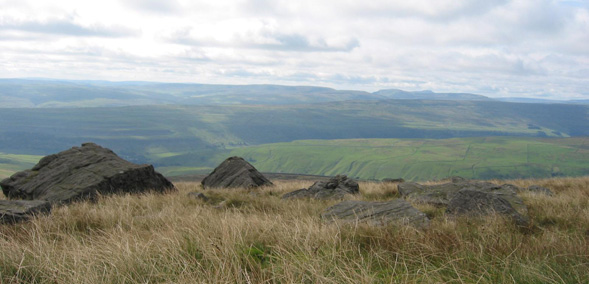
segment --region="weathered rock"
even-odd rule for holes
[[[387,183],[402,183],[406,181],[402,178],[385,178],[380,182]]]
[[[412,225],[418,227],[427,227],[429,224],[429,220],[425,214],[412,206],[407,201],[400,199],[390,200],[392,201],[380,202],[354,201],[351,200],[344,201],[326,209],[320,217],[327,222],[337,221],[347,223],[355,223],[353,222],[366,223],[372,225],[382,225],[395,224]]]
[[[186,195],[191,198],[196,199],[203,200],[201,201],[207,202],[209,199],[205,194],[196,192],[191,192]]]
[[[342,199],[349,194],[359,194],[359,186],[357,182],[352,179],[350,179],[345,175],[338,175],[326,181],[321,181],[315,182],[312,186],[307,189],[300,189],[286,194],[282,196],[283,199],[300,198],[331,199]]]
[[[448,178],[450,182],[451,181],[453,183],[463,182],[467,182],[468,180],[468,179],[458,176],[453,176]]]
[[[266,177],[259,172],[249,163],[240,157],[230,157],[220,164],[213,172],[203,179],[201,183],[204,188],[251,188],[268,185],[274,185]]]
[[[457,179],[459,182],[454,182],[435,185],[423,185],[415,183],[402,183],[398,185],[398,191],[402,197],[409,198],[416,202],[430,204],[436,206],[447,206],[449,202],[457,192],[463,189],[471,189],[494,194],[503,198],[510,202],[511,205],[522,214],[527,214],[527,208],[521,199],[517,195],[515,190],[517,187],[510,185],[505,185],[499,186],[488,182],[461,180]]]
[[[469,188],[467,189],[463,189],[454,194],[448,205],[446,212],[453,215],[483,216],[486,215],[496,213],[510,217],[517,225],[526,226],[529,224],[527,218],[518,212],[507,199],[500,195],[495,194],[491,192],[484,192],[479,189]]]
[[[42,158],[32,169],[19,172],[0,182],[4,194],[11,199],[44,200],[54,203],[67,203],[78,200],[89,199],[94,200],[98,194],[127,193],[138,193],[150,191],[163,192],[174,189],[173,184],[160,174],[154,171],[153,165],[137,165],[122,159],[109,149],[101,147],[93,143],[86,143],[79,147],[74,147],[68,150]]]
[[[549,189],[545,187],[542,187],[537,185],[533,185],[528,187],[528,191],[535,193],[543,194],[551,196],[553,196],[553,192]]]
[[[14,223],[27,220],[34,215],[39,214],[45,214],[50,213],[51,209],[51,205],[48,201],[38,200],[0,200],[0,223]]]

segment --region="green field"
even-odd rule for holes
[[[362,179],[403,178],[407,180],[431,180],[457,175],[469,178],[485,179],[500,178],[522,178],[564,176],[578,176],[589,175],[589,138],[533,138],[487,137],[485,138],[461,138],[434,140],[430,139],[363,139],[341,140],[308,140],[270,144],[234,149],[228,154],[241,156],[253,163],[260,170],[266,172],[291,173],[326,175],[344,174]]]
[[[6,178],[14,173],[14,172],[30,168],[36,164],[42,156],[32,155],[26,155],[6,154],[0,152],[0,179]]]
[[[155,162],[156,169],[166,175],[174,176],[198,173],[203,174],[209,173],[214,167],[229,156],[242,156],[263,172],[327,175],[345,174],[361,179],[377,179],[402,177],[407,180],[426,180],[439,179],[455,175],[477,179],[540,178],[560,176],[580,176],[589,175],[589,138],[583,137],[573,138],[487,137],[477,138],[428,139],[354,139],[332,140],[303,140],[281,143],[274,143],[223,150],[198,151],[185,153],[163,152],[164,149],[152,149],[150,156]],[[34,155],[17,155],[0,153],[0,178],[6,177],[19,170],[30,168],[42,157]]]

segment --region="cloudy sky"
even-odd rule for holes
[[[338,0],[216,0],[212,1],[174,0],[159,1],[153,0],[56,0],[48,1],[26,0],[0,0],[0,78],[31,77],[123,81],[132,80],[193,83],[317,85],[345,89],[373,91],[386,88],[397,88],[407,90],[433,90],[439,92],[470,92],[496,97],[509,96],[566,99],[589,99],[589,1],[585,0]]]

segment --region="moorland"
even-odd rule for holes
[[[524,192],[519,194],[527,206],[530,225],[524,228],[515,226],[509,219],[493,215],[477,218],[456,218],[447,215],[444,210],[430,205],[412,204],[432,220],[428,229],[397,225],[381,226],[324,224],[320,217],[321,211],[339,201],[313,200],[281,200],[280,195],[310,185],[312,181],[274,181],[275,185],[258,189],[202,190],[199,183],[175,183],[179,191],[166,194],[118,195],[100,197],[96,203],[82,202],[55,208],[50,216],[39,216],[25,223],[14,225],[0,225],[0,282],[13,283],[246,283],[432,283],[453,282],[480,283],[588,283],[589,257],[589,178],[579,178],[556,178],[536,180],[493,180],[495,184],[511,183],[521,187],[537,184],[552,189],[554,196]],[[360,182],[360,194],[351,198],[358,200],[382,201],[400,198],[395,183]],[[206,201],[186,197],[188,192],[204,192],[210,199]]]

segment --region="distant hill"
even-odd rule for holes
[[[496,100],[507,102],[528,103],[533,103],[554,104],[556,103],[561,104],[589,104],[589,100],[556,100],[544,99],[528,98],[512,97],[508,97],[506,98],[497,98]]]
[[[0,106],[14,108],[18,107],[37,108],[82,107],[101,107],[151,105],[203,105],[236,104],[270,105],[314,103],[353,100],[377,100],[386,98],[363,91],[337,90],[329,88],[308,86],[252,85],[221,85],[131,82],[77,81],[67,81],[28,79],[0,79]]]
[[[436,93],[430,90],[422,91],[411,92],[395,89],[388,89],[375,92],[373,94],[385,97],[391,99],[407,99],[430,100],[477,100],[484,100],[488,101],[493,99],[485,96],[473,94],[465,93]]]
[[[505,136],[552,137],[589,136],[589,106],[583,105],[549,104],[525,104],[490,101],[457,101],[383,100],[379,101],[353,101],[290,105],[233,105],[189,106],[167,105],[96,108],[0,108],[0,152],[11,154],[25,154],[44,155],[53,153],[87,141],[92,141],[112,149],[134,162],[153,162],[159,165],[172,166],[186,164],[170,157],[187,154],[185,159],[194,165],[209,165],[208,159],[217,152],[237,147],[309,139],[403,138],[418,138],[441,139],[459,137]]]
[[[222,85],[140,82],[78,81],[39,79],[0,79],[0,106],[4,108],[43,108],[106,107],[152,105],[276,105],[307,104],[353,100],[360,101],[371,101],[392,99],[399,100],[443,100],[466,101],[492,101],[495,100],[481,95],[463,93],[437,93],[430,91],[422,91],[412,92],[394,89],[381,90],[373,93],[350,90],[338,90],[330,88],[310,86],[252,85]],[[548,101],[532,99],[508,98],[502,100],[517,102],[536,103],[560,103],[583,104],[588,101]]]

